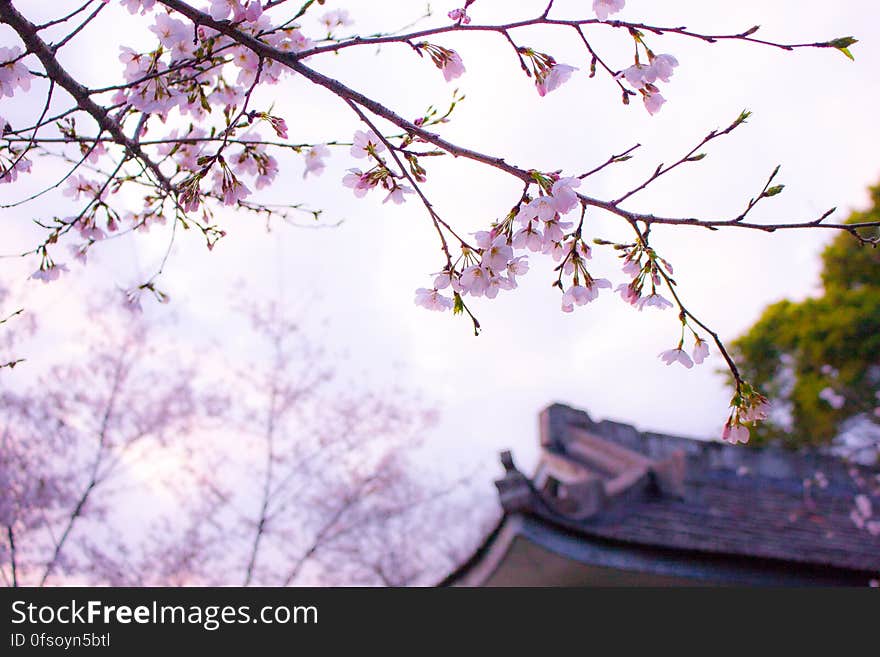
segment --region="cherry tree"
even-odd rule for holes
[[[0,486],[3,490],[0,512],[3,538],[0,542],[0,568],[5,585],[41,585],[78,578],[108,581],[108,566],[124,548],[112,519],[120,517],[117,499],[123,492],[133,462],[191,429],[197,418],[197,402],[188,367],[154,367],[149,364],[160,357],[146,338],[144,325],[130,316],[110,322],[105,312],[103,320],[94,321],[80,343],[88,345],[85,358],[54,365],[29,384],[5,382],[0,389]],[[27,341],[39,332],[32,315],[7,333],[7,340]]]
[[[456,481],[427,473],[414,456],[436,413],[413,393],[347,380],[345,364],[314,341],[312,334],[275,306],[238,308],[229,321],[242,321],[245,351],[261,354],[257,362],[231,361],[213,350],[193,359],[166,320],[160,326],[118,306],[114,313],[103,312],[76,341],[82,352],[34,377],[31,367],[15,371],[16,380],[0,380],[0,575],[5,586],[80,583],[120,585],[293,585],[305,582],[378,585],[431,584],[463,558],[463,550],[478,540],[489,511],[473,504],[469,476]],[[6,335],[9,348],[28,355],[41,341],[41,327],[26,312]]]
[[[177,514],[187,519],[174,531],[164,533],[150,554],[162,555],[163,568],[138,568],[137,584],[176,582],[284,586],[313,582],[344,584],[395,585],[432,583],[464,557],[462,549],[479,538],[479,525],[461,528],[468,496],[467,478],[452,483],[429,474],[412,459],[436,413],[410,392],[379,385],[351,382],[324,347],[315,344],[304,328],[274,305],[248,309],[253,331],[266,356],[251,360],[238,371],[231,369],[223,392],[211,402],[220,426],[196,452],[196,465],[185,482]],[[444,542],[444,536],[458,536],[451,544]],[[228,443],[219,436],[230,431]]]
[[[0,182],[11,183],[60,160],[63,171],[38,191],[12,203],[17,207],[62,189],[73,209],[38,221],[43,237],[21,257],[34,261],[33,278],[49,283],[63,276],[70,258],[85,262],[93,248],[111,248],[112,236],[164,226],[173,241],[182,228],[199,233],[209,249],[226,236],[218,213],[224,206],[269,218],[292,220],[315,211],[297,204],[281,207],[260,200],[260,192],[280,181],[282,154],[297,153],[305,182],[326,172],[332,148],[350,165],[340,184],[359,198],[416,206],[437,236],[438,260],[424,271],[430,282],[415,291],[415,302],[426,309],[465,316],[479,335],[478,304],[512,290],[529,270],[529,258],[549,257],[555,264],[554,286],[563,312],[572,312],[611,290],[636,309],[672,309],[682,330],[677,345],[659,354],[665,363],[691,368],[717,352],[733,376],[735,391],[721,437],[736,444],[749,441],[749,426],[767,417],[767,399],[744,378],[720,336],[681,298],[671,264],[652,244],[653,227],[696,227],[716,232],[816,230],[845,231],[866,247],[878,245],[876,237],[863,231],[879,222],[841,223],[830,219],[833,209],[816,216],[774,224],[751,219],[754,208],[784,191],[777,168],[755,184],[756,192],[735,217],[664,216],[632,207],[632,201],[655,182],[704,159],[711,144],[748,122],[750,111],[734,112],[730,124],[713,130],[633,188],[604,199],[590,193],[591,176],[632,159],[639,146],[587,162],[577,171],[548,170],[510,163],[505,153],[486,153],[443,137],[443,125],[453,119],[459,93],[444,112],[432,106],[420,116],[401,117],[386,99],[370,96],[321,71],[322,62],[345,50],[393,49],[393,57],[421,57],[426,73],[466,84],[468,62],[444,43],[448,36],[493,36],[510,54],[511,69],[531,79],[540,97],[576,80],[603,76],[614,91],[607,101],[640,106],[651,115],[672,110],[662,94],[681,65],[673,52],[657,52],[657,43],[680,39],[709,44],[736,42],[766,49],[836,51],[850,58],[855,39],[848,36],[817,42],[785,43],[762,37],[758,26],[725,34],[705,34],[680,26],[664,26],[617,18],[624,11],[639,11],[638,1],[608,0],[585,1],[579,16],[562,17],[553,1],[536,3],[533,18],[482,24],[477,0],[449,9],[441,25],[423,27],[418,24],[367,36],[356,33],[348,10],[323,8],[324,1],[252,0],[92,0],[58,11],[56,17],[35,24],[20,1],[0,0],[0,20],[14,37],[0,52],[0,95],[39,108],[37,120],[12,125],[0,117]],[[474,235],[466,234],[432,204],[429,169],[433,158],[464,158],[517,181],[520,192]],[[64,56],[102,12],[121,4],[153,35],[154,48],[143,51],[120,43],[119,65],[103,82],[86,84],[73,73]],[[296,111],[265,104],[258,92],[275,85],[316,85],[334,95],[361,125],[358,130],[332,141],[312,142],[288,137]],[[529,29],[538,26],[576,37],[583,48],[580,61],[563,62],[525,42]],[[589,219],[599,212],[616,218],[632,232],[629,241],[612,241],[593,233]],[[593,248],[609,249],[618,256],[625,280],[616,286],[590,263]],[[129,291],[128,300],[137,305],[144,294],[166,302],[161,286],[164,259],[153,275]],[[609,31],[632,47],[632,59],[621,60],[598,49],[595,35]]]

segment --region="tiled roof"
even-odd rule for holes
[[[545,411],[542,420],[542,445],[546,454],[578,464],[577,435],[586,433],[658,461],[678,451],[685,454],[684,492],[681,496],[662,494],[655,486],[642,494],[609,499],[597,511],[587,516],[566,513],[559,505],[547,504],[547,496],[538,477],[528,484],[532,503],[517,502],[520,510],[585,535],[640,545],[736,556],[763,558],[813,565],[880,573],[880,538],[856,527],[850,518],[854,496],[860,491],[849,474],[850,466],[839,459],[814,452],[789,452],[774,448],[754,449],[639,432],[628,425],[611,422],[593,422],[586,413],[556,404]],[[817,472],[827,478],[828,486],[804,485],[804,480],[814,478]],[[880,471],[862,468],[859,472],[866,481],[877,477]]]

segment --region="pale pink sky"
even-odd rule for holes
[[[302,182],[300,161],[291,161],[265,199],[275,202],[303,201],[327,210],[327,220],[346,219],[336,230],[300,230],[278,226],[270,233],[253,217],[230,213],[221,220],[230,235],[210,254],[196,236],[180,236],[162,284],[174,299],[171,307],[148,312],[176,312],[194,349],[204,335],[236,342],[219,328],[229,290],[241,279],[254,297],[281,295],[295,305],[303,297],[323,296],[316,311],[329,317],[328,342],[350,353],[352,368],[376,380],[397,377],[422,390],[439,405],[444,418],[429,442],[432,456],[449,468],[494,460],[497,450],[510,446],[526,464],[535,453],[537,411],[554,400],[586,408],[594,417],[619,419],[648,429],[704,437],[714,436],[725,418],[730,393],[714,370],[722,364],[717,356],[693,371],[663,365],[656,355],[677,343],[678,325],[673,311],[638,313],[610,295],[570,315],[561,314],[549,264],[538,257],[517,291],[471,304],[485,330],[475,339],[466,321],[416,308],[411,297],[443,265],[432,228],[416,201],[397,209],[372,198],[357,200],[339,183],[347,168],[357,165],[343,149],[334,152],[323,178]],[[583,191],[601,198],[628,190],[650,174],[659,162],[677,159],[711,129],[726,126],[745,107],[755,112],[748,125],[710,147],[708,158],[632,199],[629,209],[721,219],[737,215],[778,163],[785,193],[757,208],[754,217],[767,220],[808,220],[837,204],[839,217],[867,203],[865,188],[879,179],[877,109],[880,97],[880,9],[870,0],[829,2],[784,0],[727,2],[629,0],[620,18],[717,33],[736,32],[760,23],[764,39],[808,42],[855,34],[854,64],[833,50],[792,52],[736,43],[711,45],[672,36],[649,38],[654,51],[674,53],[681,65],[663,92],[669,103],[653,118],[639,104],[623,109],[616,88],[607,78],[579,76],[542,100],[520,71],[509,45],[497,36],[456,35],[435,39],[461,53],[468,72],[453,85],[406,46],[390,45],[380,51],[352,48],[341,55],[316,57],[309,63],[413,118],[429,104],[444,105],[457,85],[468,97],[442,135],[523,166],[577,174],[640,141],[639,157],[589,181]],[[730,340],[751,324],[766,304],[784,297],[802,298],[816,289],[819,251],[831,234],[819,231],[773,235],[656,227],[654,246],[675,266],[682,296],[697,315]],[[52,328],[60,353],[76,348],[69,341],[69,308],[86,289],[129,284],[150,273],[162,255],[166,236],[157,233],[147,241],[123,241],[97,255],[89,268],[49,287],[32,282],[16,286]],[[519,184],[483,166],[452,160],[430,162],[427,190],[442,216],[465,232],[485,228],[517,201]],[[291,141],[346,139],[359,127],[344,104],[295,77],[263,94],[288,121]],[[64,63],[92,79],[116,79],[116,40],[105,36],[125,33],[125,44],[150,43],[152,35],[118,10],[85,33],[81,49],[65,53]],[[362,34],[404,25],[419,14],[424,4],[357,0],[345,3]],[[538,29],[517,34],[517,40],[583,69],[589,66],[575,36]],[[65,213],[56,198],[23,210],[4,210],[4,254],[22,248],[31,234],[25,224],[35,212]],[[479,0],[470,11],[476,23],[530,17],[544,8],[546,1]],[[631,42],[623,32],[597,26],[593,43],[615,67],[623,68],[631,57]],[[627,237],[621,222],[597,215],[588,223],[590,237]],[[21,281],[37,264],[3,259],[3,281]],[[596,274],[623,282],[615,261],[596,249]],[[590,13],[588,0],[557,1],[557,17]],[[456,3],[433,2],[435,16],[425,24],[441,23]],[[0,203],[19,197],[29,186],[0,186]],[[29,110],[5,99],[0,112],[12,120]],[[32,354],[36,365],[55,356]]]

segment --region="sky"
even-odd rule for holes
[[[251,297],[277,300],[325,319],[319,330],[324,342],[347,356],[350,378],[367,383],[394,381],[418,391],[437,406],[442,418],[427,440],[430,463],[444,471],[479,468],[489,478],[498,473],[497,452],[510,447],[524,468],[533,465],[537,452],[537,418],[541,408],[558,401],[647,430],[704,438],[718,436],[730,400],[718,354],[694,370],[665,366],[656,356],[677,344],[680,329],[674,312],[636,311],[609,294],[569,315],[561,313],[550,264],[537,257],[517,290],[470,304],[484,330],[475,338],[467,320],[415,307],[412,293],[444,265],[433,228],[418,202],[383,206],[377,195],[357,200],[340,182],[347,169],[358,164],[341,148],[334,152],[322,177],[303,180],[300,161],[286,160],[278,181],[262,198],[269,202],[302,202],[324,210],[323,227],[295,228],[228,211],[219,221],[229,235],[210,253],[196,235],[179,234],[160,284],[173,303],[146,309],[149,316],[172,313],[179,321],[177,333],[195,354],[205,338],[239,348],[223,321],[236,289]],[[776,41],[821,41],[853,34],[855,63],[833,50],[786,51],[738,42],[711,44],[670,35],[648,39],[654,51],[672,53],[681,64],[663,91],[668,103],[651,118],[639,103],[623,108],[613,81],[581,75],[542,99],[524,76],[508,43],[496,35],[456,34],[435,39],[460,53],[468,72],[452,84],[407,46],[395,45],[314,57],[308,64],[377,99],[404,116],[416,117],[430,104],[443,107],[457,87],[466,97],[449,124],[437,129],[445,138],[528,168],[577,174],[640,142],[635,158],[588,180],[581,192],[610,199],[641,183],[660,163],[677,160],[712,129],[727,126],[746,107],[754,114],[745,126],[708,147],[708,158],[663,179],[626,203],[625,208],[665,215],[728,218],[738,215],[778,164],[785,193],[758,206],[752,216],[761,222],[808,220],[837,205],[836,220],[867,204],[866,188],[879,180],[877,105],[880,100],[880,7],[867,0],[829,2],[784,0],[727,2],[631,0],[618,18],[712,33],[734,33],[760,23],[762,37]],[[653,246],[674,265],[680,293],[690,309],[728,341],[748,329],[766,305],[783,298],[800,299],[817,291],[820,252],[832,233],[819,230],[772,234],[656,226]],[[168,234],[158,230],[141,240],[124,239],[95,254],[89,267],[49,286],[25,279],[38,262],[0,259],[1,278],[50,329],[42,348],[28,356],[36,369],[77,350],[72,335],[81,325],[83,299],[148,277],[164,255]],[[441,216],[465,233],[486,228],[514,205],[522,189],[512,178],[473,162],[434,157],[425,189]],[[302,79],[292,78],[257,97],[288,121],[291,142],[346,140],[362,126],[341,101]],[[101,34],[125,33],[127,45],[152,43],[145,26],[116,8],[85,32],[76,50],[65,51],[62,62],[87,80],[117,80],[117,41]],[[361,34],[396,28],[421,16],[424,4],[354,0],[343,5]],[[33,241],[32,216],[62,212],[60,196],[4,212],[2,254],[17,252]],[[574,34],[531,27],[515,33],[517,41],[585,70],[590,64]],[[538,15],[546,1],[480,0],[469,10],[476,24]],[[630,64],[632,42],[624,32],[597,25],[588,34],[599,53],[617,69]],[[627,239],[626,226],[612,217],[590,213],[588,237]],[[625,281],[613,257],[595,248],[595,275]],[[34,94],[31,106],[3,99],[0,112],[11,120],[35,111],[42,98]],[[554,17],[590,15],[590,2],[556,1]],[[0,187],[0,204],[22,197],[36,181]],[[443,24],[456,3],[433,2],[434,15],[419,26]]]

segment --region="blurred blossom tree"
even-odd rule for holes
[[[463,481],[433,480],[418,466],[413,453],[435,415],[412,395],[339,381],[333,357],[316,348],[303,332],[274,308],[247,311],[255,331],[240,344],[257,354],[267,347],[270,355],[237,371],[207,349],[195,363],[168,340],[148,340],[146,323],[140,315],[106,313],[80,341],[84,353],[73,363],[55,367],[31,384],[0,387],[0,572],[5,585],[109,584],[114,585],[286,585],[306,583],[397,585],[434,583],[463,557],[462,550],[478,540],[490,510],[476,508]],[[24,340],[40,334],[34,323],[23,320],[10,334]],[[214,372],[208,363],[223,363]]]
[[[118,324],[103,320],[95,320],[83,342],[89,346],[85,361],[55,366],[30,386],[8,385],[5,380],[0,390],[0,522],[4,532],[0,544],[0,566],[5,584],[41,585],[79,577],[108,581],[112,555],[125,549],[119,538],[126,532],[114,528],[107,518],[118,511],[114,503],[125,478],[119,476],[145,448],[161,446],[190,429],[196,417],[196,402],[187,369],[152,366],[157,354],[147,343],[143,327],[131,318]],[[6,334],[8,348],[15,348],[15,341],[33,337],[38,328],[30,315],[29,321],[17,323]]]
[[[733,376],[735,391],[721,438],[735,443],[748,441],[749,427],[767,415],[766,399],[743,376],[719,336],[687,307],[677,290],[671,265],[652,245],[653,226],[701,227],[713,231],[847,230],[863,245],[878,243],[855,225],[829,222],[833,210],[802,220],[771,224],[752,220],[752,209],[783,191],[777,171],[755,183],[757,193],[737,216],[722,219],[662,216],[630,207],[632,199],[668,173],[689,167],[706,157],[708,145],[744,125],[751,113],[742,110],[728,126],[709,131],[699,143],[657,168],[640,185],[605,199],[586,193],[592,175],[631,159],[638,146],[585,163],[581,171],[545,170],[511,164],[502,153],[485,153],[441,135],[462,96],[456,92],[446,112],[429,107],[421,116],[403,117],[391,108],[392,99],[371,97],[320,71],[322,62],[343,51],[383,47],[395,57],[421,57],[428,75],[435,66],[448,82],[467,72],[461,55],[443,44],[448,35],[490,36],[511,53],[511,72],[529,77],[542,97],[575,80],[603,76],[625,106],[635,103],[654,115],[664,106],[663,90],[680,64],[673,54],[653,51],[663,36],[707,43],[734,42],[789,51],[811,48],[837,50],[851,59],[852,36],[811,43],[782,43],[757,36],[758,26],[727,34],[709,34],[618,19],[619,13],[638,9],[639,2],[595,0],[573,18],[562,17],[552,1],[537,1],[532,19],[480,24],[480,1],[468,0],[450,10],[439,25],[362,36],[352,33],[350,13],[342,7],[323,11],[324,0],[97,0],[60,4],[53,18],[36,22],[36,9],[18,0],[0,0],[4,45],[0,50],[0,96],[32,111],[17,111],[15,125],[0,117],[0,183],[43,172],[42,189],[5,205],[14,208],[63,189],[72,210],[37,220],[43,236],[23,257],[35,259],[33,278],[51,283],[67,271],[64,245],[82,263],[94,248],[111,248],[107,236],[164,225],[170,241],[184,228],[201,235],[209,249],[227,235],[215,213],[225,205],[264,217],[288,219],[320,214],[295,203],[283,208],[260,201],[258,192],[278,179],[281,153],[301,155],[303,177],[321,175],[334,148],[348,170],[341,183],[359,197],[383,195],[383,202],[416,202],[437,237],[439,253],[432,284],[415,291],[416,304],[466,317],[479,334],[474,299],[491,299],[514,288],[529,269],[528,257],[543,255],[556,262],[555,286],[565,313],[587,304],[612,285],[590,262],[593,245],[612,250],[620,259],[626,279],[614,289],[638,310],[674,308],[681,331],[676,345],[660,354],[666,363],[692,368],[717,350]],[[439,214],[429,197],[430,161],[445,156],[468,159],[514,179],[521,190],[472,238]],[[257,91],[281,83],[322,87],[348,108],[361,129],[340,128],[341,139],[327,143],[313,143],[298,120],[291,138],[287,121],[296,119],[295,111],[268,105]],[[120,41],[120,63],[87,80],[77,76],[69,54],[101,13],[120,11],[120,5],[136,16],[155,46],[139,51]],[[525,40],[534,25],[576,37],[584,52],[579,68],[531,47]],[[630,241],[612,243],[593,233],[587,217],[600,212],[616,217],[632,232]],[[633,58],[620,62],[597,46],[596,34],[610,31],[632,46]],[[164,262],[130,293],[132,304],[145,292],[167,302],[159,286]]]
[[[775,439],[792,446],[828,444],[842,434],[849,434],[855,425],[863,427],[861,434],[874,437],[867,444],[853,445],[875,459],[880,442],[880,249],[859,248],[859,242],[841,233],[823,251],[822,295],[799,302],[781,301],[768,307],[753,327],[732,344],[732,352],[739,361],[743,374],[766,390],[776,410],[756,434],[759,445]],[[880,189],[879,185],[871,189],[872,207],[863,212],[854,212],[847,221],[847,225],[862,225],[880,220]],[[876,240],[880,232],[863,230],[858,234],[863,238]]]

